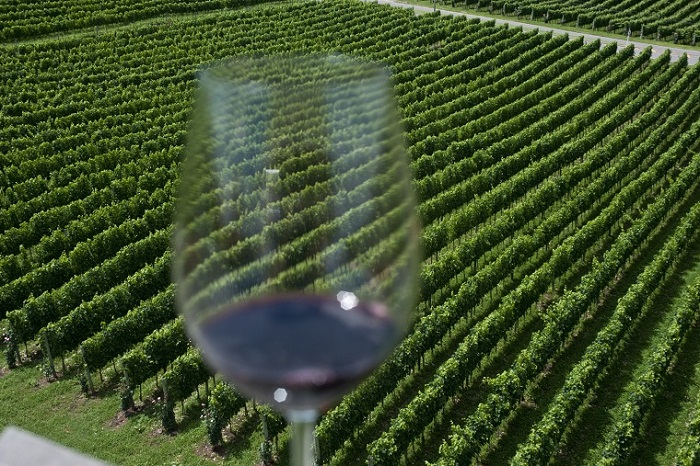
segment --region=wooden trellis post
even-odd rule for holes
[[[84,363],[84,367],[85,375],[90,392],[94,392],[94,387],[90,371],[90,369],[85,361],[85,356],[84,349],[81,345],[80,348],[80,352]]]

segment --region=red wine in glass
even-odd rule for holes
[[[284,294],[253,299],[216,314],[202,323],[195,334],[205,357],[227,377],[237,381],[237,387],[249,395],[284,410],[305,410],[329,407],[366,377],[384,359],[398,337],[398,330],[383,305],[375,302],[360,302],[351,291],[334,295]]]

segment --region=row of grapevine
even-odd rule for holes
[[[89,214],[89,218],[84,217],[71,221],[63,230],[55,230],[33,246],[29,246],[25,242],[19,254],[5,255],[0,266],[5,284],[30,272],[30,270],[59,257],[62,253],[99,234],[112,226],[121,224],[131,218],[137,218],[143,216],[147,210],[153,209],[169,200],[171,194],[171,185],[166,185],[165,189],[153,187],[147,191],[141,191],[131,198],[96,209]]]
[[[170,283],[170,257],[166,255],[158,258],[152,264],[148,264],[131,275],[123,282],[103,294],[95,296],[91,301],[85,301],[73,309],[65,316],[46,325],[41,331],[44,338],[53,356],[58,356],[75,349],[88,337],[101,330],[105,322],[113,321],[127,313],[142,302],[157,293]]]
[[[30,295],[21,308],[8,313],[7,317],[15,333],[24,342],[34,337],[42,327],[68,314],[90,296],[105,292],[163,254],[170,244],[170,229],[161,229],[120,249],[116,255],[84,272],[68,277],[68,281],[54,289],[43,293],[35,298]]]
[[[197,13],[251,5],[257,2],[250,0],[199,0],[195,2],[180,2],[176,1],[160,2],[151,2],[143,0],[131,0],[124,2],[110,2],[63,0],[52,0],[50,1],[31,1],[23,3],[21,9],[13,8],[14,4],[7,4],[0,6],[0,41],[16,40],[59,32],[66,32],[76,29],[111,25],[149,19],[160,21],[159,16],[178,13]]]
[[[439,325],[436,329],[435,324],[438,324],[439,316],[444,315],[437,310],[440,308],[433,308],[433,312],[426,317],[431,320],[432,324],[419,327],[416,332],[416,335],[422,339],[429,335],[437,329],[441,328]],[[421,354],[421,350],[417,352],[405,346],[406,343],[412,341],[410,336],[404,343],[397,353],[405,360],[407,356],[418,354]],[[367,402],[368,399],[375,399],[375,393],[379,392],[377,385],[375,384],[371,389],[366,392],[363,391],[362,395],[358,396],[358,400],[362,400],[362,402]],[[358,406],[353,406],[351,409],[342,409],[343,417],[347,417],[351,412],[356,418],[358,410]],[[396,380],[393,378],[389,378],[387,373],[380,370],[380,375],[378,378],[381,380],[390,380],[386,385],[391,388],[392,380]],[[483,290],[476,288],[471,288],[474,297],[481,296],[483,292],[489,288]],[[462,309],[470,307],[470,301],[472,303],[477,302],[472,300],[454,308],[457,309]],[[662,113],[667,109],[667,102],[655,108]],[[647,117],[649,118],[645,124],[638,127],[644,128],[649,121],[654,121],[657,117],[652,114]],[[564,261],[568,262],[568,255],[564,253],[561,257]],[[628,173],[629,168],[627,169],[623,169],[617,173],[621,174]],[[626,140],[622,138],[623,145],[619,148],[623,148],[627,144]],[[479,274],[483,273],[487,274],[487,268],[479,272]],[[614,181],[607,186],[613,186],[616,184]],[[548,282],[547,278],[542,283],[546,285]],[[631,162],[630,166],[634,166],[635,162]],[[595,199],[596,195],[590,196],[589,197]],[[682,86],[678,86],[678,90],[682,89]],[[550,219],[557,219],[557,217],[550,217]],[[441,331],[438,331],[437,335],[441,335]],[[413,363],[409,363],[409,367],[413,365]],[[577,203],[572,203],[572,205],[577,205]],[[325,433],[322,437],[326,438]],[[328,436],[332,438],[334,436],[330,435]],[[574,213],[573,218],[577,215]],[[520,240],[526,238],[518,238]],[[508,268],[503,269],[508,271]],[[633,199],[629,197],[630,201]],[[381,393],[387,393],[385,392],[380,392]]]
[[[700,459],[700,399],[693,405],[694,411],[687,425],[688,430],[684,437],[677,456],[678,464],[685,466],[689,466],[697,463]],[[696,286],[695,290],[700,289],[700,287]]]
[[[112,361],[168,322],[175,318],[174,295],[173,286],[171,285],[154,297],[143,301],[124,315],[111,321],[101,330],[81,343],[80,350],[83,361],[89,370],[98,370]]]
[[[598,375],[604,371],[613,355],[622,350],[620,342],[631,329],[631,324],[654,293],[663,282],[663,278],[668,274],[668,268],[683,257],[682,252],[686,250],[690,238],[688,229],[692,227],[694,216],[690,216],[663,250],[654,257],[654,261],[640,276],[638,281],[619,302],[615,313],[587,350],[584,356],[572,370],[556,399],[552,402],[546,415],[531,432],[527,442],[521,445],[514,459],[517,464],[531,464],[545,461],[553,454],[558,442],[575,413],[596,383]],[[692,317],[695,310],[691,305],[680,309],[676,324],[668,327],[669,335],[663,339],[663,347],[653,353],[655,358],[661,358],[667,363],[675,353],[685,331],[692,321]],[[639,429],[625,430],[625,435],[631,435],[626,442],[610,440],[606,449],[618,448],[622,446],[629,448]],[[633,413],[645,405],[635,401],[625,413]],[[624,452],[619,450],[617,456],[619,460]]]
[[[545,2],[530,0],[466,0],[465,6],[478,10],[485,9],[495,14],[509,15],[547,23],[572,25],[576,27],[613,32],[623,35],[633,34],[641,38],[661,40],[694,45],[700,40],[697,36],[700,32],[696,24],[700,18],[700,8],[696,5],[678,0],[662,2],[600,2],[594,3],[581,0],[570,2],[555,1]]]
[[[144,338],[142,342],[124,355],[121,359],[121,364],[132,388],[144,382],[161,370],[165,370],[169,364],[185,353],[189,347],[189,343],[185,334],[183,320],[178,317],[159,328]]]
[[[500,340],[517,317],[508,314],[504,305],[498,311],[491,314],[471,331],[469,336],[448,362],[443,365],[436,378],[398,415],[398,421],[372,446],[371,454],[376,464],[391,464],[397,460],[412,439],[419,435],[442,404],[461,387],[471,371],[475,369],[482,356]],[[458,447],[465,447],[465,438],[470,439],[472,449],[478,447],[484,439],[484,432],[464,433],[460,432],[453,437],[459,439]],[[598,235],[590,235],[585,227],[581,231],[580,236],[596,239]],[[580,256],[574,252],[562,249],[563,254],[567,258]],[[463,461],[461,456],[455,454],[448,456],[448,461]],[[565,309],[566,299],[555,304]],[[605,211],[598,218],[608,217],[612,221],[615,216],[605,215]]]
[[[521,446],[519,454],[525,462],[532,461],[537,457],[546,458],[552,454],[552,450],[556,444],[556,436],[561,436],[566,423],[573,415],[576,409],[581,405],[582,397],[586,395],[586,390],[591,387],[596,376],[605,366],[600,358],[609,356],[610,335],[607,335],[597,347],[595,342],[590,347],[587,353],[570,373],[569,378],[556,401],[552,403],[550,411],[543,420],[540,427],[533,428],[529,442]],[[681,120],[689,109],[697,105],[697,99],[686,102],[681,110],[676,112],[671,118],[668,123],[675,126],[677,121]],[[659,127],[655,132],[660,135],[668,131],[666,127]],[[691,78],[691,72],[683,76],[683,81]],[[663,101],[661,105],[667,105]]]
[[[672,188],[650,206],[631,228],[619,236],[600,262],[593,263],[593,269],[581,279],[581,284],[575,289],[568,292],[548,310],[544,317],[545,327],[533,336],[527,348],[520,353],[509,370],[502,372],[492,382],[492,391],[474,413],[452,428],[452,433],[441,447],[441,456],[438,464],[461,464],[473,457],[522,396],[526,385],[556,353],[563,344],[567,336],[584,313],[599,297],[604,288],[619,270],[625,266],[632,254],[651,238],[650,234],[658,228],[658,223],[668,218],[673,206],[685,195],[689,184],[696,182],[700,165],[700,159],[695,159],[679,180],[673,184]],[[672,158],[684,153],[687,141],[679,141],[665,157]],[[694,139],[694,135],[686,133],[687,139]],[[700,125],[694,124],[694,131],[700,130]]]
[[[661,342],[654,346],[651,357],[643,362],[644,370],[630,385],[621,410],[621,415],[615,419],[610,434],[606,436],[606,444],[602,452],[602,464],[620,464],[627,459],[639,436],[644,419],[663,389],[665,377],[681,346],[683,339],[693,322],[697,319],[699,302],[692,306],[682,306],[674,316],[674,320],[665,327]],[[646,297],[653,296],[654,293],[644,289],[645,284],[652,289],[664,280],[670,266],[682,259],[689,243],[696,239],[700,220],[700,204],[696,204],[663,250],[655,256],[653,264],[640,275],[637,287],[630,291],[628,295],[638,294],[637,301],[641,301]],[[617,325],[629,325],[630,317],[617,320]],[[615,315],[609,324],[614,325],[613,320]]]

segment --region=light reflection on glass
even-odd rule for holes
[[[355,308],[359,304],[359,300],[355,294],[351,292],[345,291],[341,291],[337,294],[337,298],[341,306],[345,310],[349,310]]]
[[[275,401],[279,402],[277,403],[282,403],[286,400],[287,396],[287,391],[283,388],[279,388],[274,391],[274,392],[273,396]]]

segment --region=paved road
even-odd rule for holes
[[[496,24],[508,24],[514,27],[521,27],[525,30],[538,29],[542,31],[551,31],[555,34],[567,34],[572,38],[583,37],[586,43],[600,39],[602,45],[617,41],[618,49],[627,47],[629,44],[633,44],[635,48],[635,52],[638,53],[650,46],[650,44],[633,40],[628,41],[623,38],[615,39],[607,37],[598,36],[593,33],[581,33],[554,28],[547,25],[534,25],[513,20],[506,20],[496,19]],[[693,65],[700,61],[700,51],[673,47],[671,45],[667,46],[654,45],[652,49],[652,59],[660,56],[666,49],[670,49],[672,61],[678,60],[684,53],[688,55],[688,64]],[[392,0],[374,0],[381,4],[387,4],[398,7],[407,8],[412,8],[417,11],[430,12],[434,11],[432,7],[422,6],[409,4]],[[475,18],[487,21],[494,20],[492,18],[465,13],[439,9],[442,14],[455,15],[461,15],[471,18]]]

